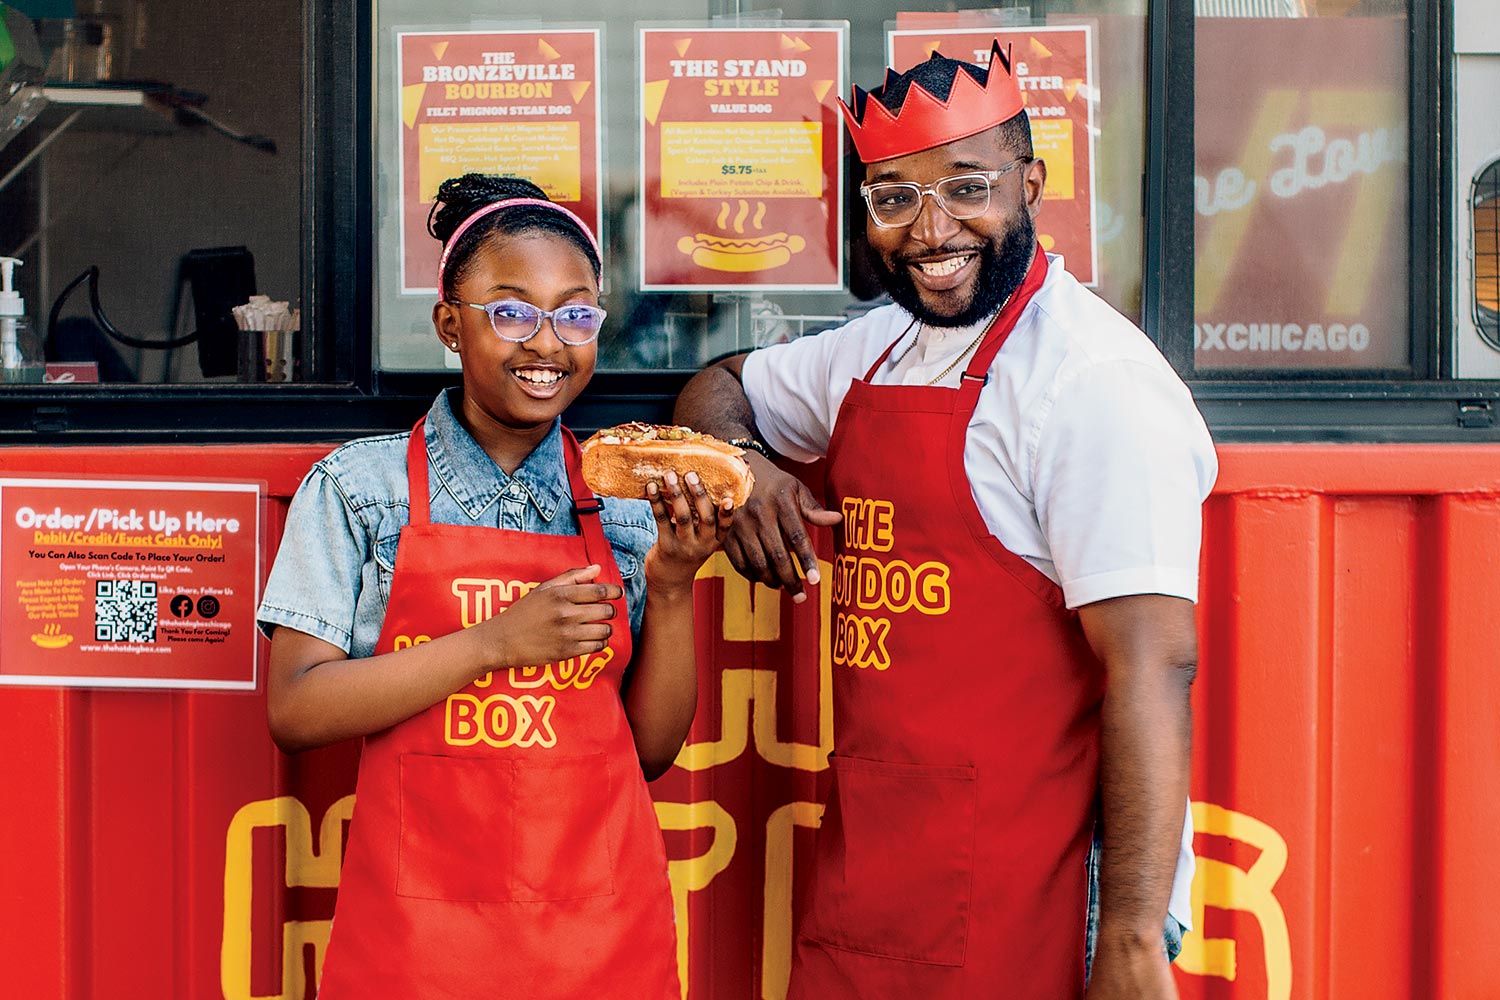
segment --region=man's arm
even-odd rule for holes
[[[737,513],[723,549],[738,572],[752,581],[786,589],[798,603],[805,599],[802,580],[816,586],[819,582],[817,558],[805,524],[828,526],[839,523],[839,513],[826,511],[803,483],[755,451],[745,453],[756,480],[750,497]],[[673,421],[725,440],[748,439],[759,441],[761,437],[755,423],[754,412],[740,379],[746,355],[740,354],[713,364],[691,379],[678,397]]]
[[[696,375],[685,385],[676,402],[674,416],[676,422],[724,440],[750,438],[758,440],[760,436],[754,420],[754,412],[740,380],[747,352],[714,362]]]
[[[1191,726],[1189,692],[1196,666],[1196,630],[1192,602],[1162,595],[1137,595],[1104,600],[1078,609],[1084,634],[1106,669],[1107,686],[1102,713],[1101,777],[1103,841],[1100,875],[1100,930],[1087,996],[1088,1000],[1170,1000],[1178,995],[1162,946],[1162,933],[1179,850],[1188,782]]]

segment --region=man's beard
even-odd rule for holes
[[[1020,286],[1031,266],[1036,250],[1036,236],[1030,213],[1022,206],[1015,214],[1008,232],[998,246],[992,241],[984,243],[979,250],[978,270],[972,298],[964,308],[951,315],[938,313],[925,306],[907,264],[898,259],[893,269],[882,254],[871,254],[871,261],[882,286],[901,307],[927,326],[952,328],[970,326],[998,311],[1004,301]]]

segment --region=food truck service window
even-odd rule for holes
[[[441,370],[456,361],[433,336],[430,317],[438,248],[424,228],[440,180],[469,170],[526,175],[601,230],[605,259],[604,302],[610,314],[600,339],[601,373],[688,372],[719,356],[831,328],[883,301],[864,247],[865,211],[857,190],[863,178],[835,104],[853,81],[870,87],[888,65],[909,66],[934,52],[987,61],[993,38],[1010,47],[1028,97],[1036,148],[1049,164],[1046,210],[1038,220],[1040,238],[1084,282],[1133,319],[1141,322],[1147,17],[1141,1],[1010,3],[970,10],[934,2],[778,3],[774,13],[736,4],[650,0],[626,8],[583,0],[558,0],[545,22],[442,0],[381,0],[376,43],[376,355],[381,375]]]
[[[0,254],[17,261],[6,268],[21,332],[7,330],[0,376],[6,388],[51,383],[69,391],[91,382],[114,387],[194,383],[289,383],[326,377],[318,345],[301,343],[301,308],[306,297],[308,227],[303,226],[305,6],[296,0],[208,5],[184,0],[13,0],[0,11]],[[266,307],[235,315],[253,296],[265,296]],[[265,327],[260,336],[241,336],[240,327]]]

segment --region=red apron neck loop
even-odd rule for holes
[[[1039,244],[1036,249],[1033,261],[1021,283],[995,318],[984,340],[966,368],[965,375],[971,377],[985,376],[991,364],[1014,328],[1022,313],[1045,281],[1048,268],[1047,259]]]
[[[593,493],[581,476],[581,449],[575,437],[568,428],[562,427],[565,460],[574,512],[582,519],[583,515],[598,515],[603,507],[602,499]]]
[[[407,465],[410,500],[409,523],[414,525],[430,523],[430,484],[429,480],[424,416],[417,421],[410,434],[407,453]],[[581,475],[581,451],[575,436],[565,426],[562,430],[564,455],[573,510],[581,519],[583,515],[599,515],[604,503],[587,485]]]
[[[408,488],[409,494],[409,523],[413,525],[424,525],[430,523],[430,493],[424,416],[417,421],[409,437],[407,455]]]
[[[964,372],[964,378],[978,381],[981,387],[987,380],[987,371],[1025,308],[1044,283],[1048,268],[1045,253],[1038,243],[1031,265],[1021,283],[994,317],[980,345]],[[907,328],[888,345],[864,376],[864,382],[873,382],[875,376],[911,328],[909,323]]]

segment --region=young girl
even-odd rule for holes
[[[411,433],[349,442],[316,465],[297,493],[258,618],[272,639],[267,708],[272,736],[288,752],[363,736],[357,796],[319,997],[489,997],[678,999],[672,908],[663,843],[645,783],[668,769],[687,734],[696,700],[692,603],[694,573],[721,542],[733,515],[727,506],[716,509],[692,474],[648,488],[649,502],[596,499],[581,480],[577,443],[559,419],[593,374],[600,325],[598,245],[584,224],[529,182],[471,174],[442,184],[429,229],[443,244],[433,322],[439,339],[462,359],[462,389],[443,392]]]

